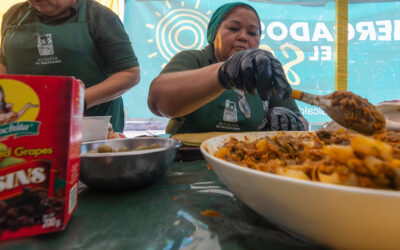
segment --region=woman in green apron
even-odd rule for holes
[[[124,109],[121,95],[138,83],[139,79],[139,71],[138,62],[124,28],[117,15],[107,8],[93,0],[31,0],[12,6],[3,17],[2,28],[2,44],[0,56],[0,74],[9,74],[52,75],[73,76],[81,80],[85,85],[85,116],[110,116],[114,131],[123,132],[124,126]]]
[[[207,39],[210,44],[202,50],[183,51],[174,56],[155,80],[151,83],[148,101],[149,108],[154,114],[171,118],[166,132],[170,134],[218,131],[288,130],[303,130],[308,127],[308,123],[302,116],[294,100],[290,98],[291,89],[280,63],[272,54],[264,50],[258,49],[261,35],[261,26],[258,14],[250,5],[238,2],[221,5],[213,14],[210,20],[207,31]]]

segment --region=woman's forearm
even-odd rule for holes
[[[4,64],[0,63],[0,74],[9,74],[7,72],[7,68]]]
[[[194,70],[162,74],[155,78],[151,84],[148,99],[148,105],[150,109],[154,114],[170,118],[174,118],[186,115],[194,111],[200,107],[210,102],[220,95],[225,89],[219,84],[218,77],[218,70],[220,66],[220,63],[213,65]]]
[[[138,83],[140,79],[140,71],[139,67],[132,68],[115,73],[100,83],[85,89],[85,99],[88,108],[107,102],[119,97],[127,91]]]

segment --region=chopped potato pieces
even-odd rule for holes
[[[353,148],[348,146],[338,145],[330,145],[323,147],[323,151],[333,159],[341,163],[345,163],[351,159],[351,158],[355,158],[355,156],[353,152]]]
[[[281,132],[271,136],[252,141],[239,141],[233,137],[222,146],[215,156],[248,168],[298,179],[316,181],[325,183],[364,187],[400,190],[400,133],[392,132],[387,132],[370,136],[366,136],[345,131],[331,132],[321,130],[314,133],[306,132],[295,135],[289,133]]]
[[[371,137],[369,137],[362,135],[358,134],[351,137],[351,146],[355,152],[356,152],[365,156],[371,155],[372,156],[378,157],[384,160],[391,160],[392,158],[392,147],[386,143],[383,142],[375,139]]]

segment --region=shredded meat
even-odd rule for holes
[[[351,92],[345,91],[336,91],[329,96],[332,101],[332,107],[336,107],[341,111],[344,116],[344,122],[343,126],[348,128],[352,128],[360,124],[373,124],[373,133],[382,132],[385,130],[385,120],[383,115],[381,115],[377,109],[365,99]]]

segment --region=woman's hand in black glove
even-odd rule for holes
[[[223,63],[219,69],[218,76],[220,82],[223,87],[228,89],[235,88],[244,90],[253,95],[257,89],[257,91],[262,100],[267,100],[274,90],[283,99],[287,98],[291,96],[291,88],[287,80],[281,64],[270,52],[256,48],[241,50],[230,57]]]
[[[288,109],[283,107],[273,107],[267,112],[262,124],[264,123],[263,127],[258,129],[266,131],[278,131],[282,130],[289,131],[304,131],[305,127],[302,121],[298,117],[295,113]]]

